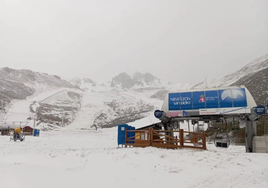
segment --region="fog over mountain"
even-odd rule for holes
[[[237,71],[216,80],[210,80],[206,79],[202,82],[194,84],[167,82],[160,79],[156,76],[149,73],[136,72],[131,75],[123,72],[111,78],[111,81],[104,83],[99,82],[90,78],[74,78],[68,81],[62,79],[58,76],[44,73],[34,72],[30,70],[18,70],[7,68],[7,67],[0,69],[0,97],[2,113],[0,118],[4,121],[24,121],[30,117],[31,121],[35,116],[37,125],[44,129],[53,129],[58,126],[67,126],[80,117],[80,112],[87,115],[88,120],[83,125],[79,125],[80,128],[89,128],[93,125],[100,127],[110,127],[118,124],[131,122],[145,117],[154,110],[160,108],[168,91],[183,91],[195,88],[218,87],[234,85],[245,85],[252,94],[258,104],[267,104],[267,87],[268,54],[247,64]],[[17,102],[22,100],[21,104]]]

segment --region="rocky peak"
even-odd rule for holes
[[[122,73],[121,73],[113,78],[111,82],[111,87],[115,87],[118,86],[123,88],[124,89],[129,89],[136,85],[143,86],[143,83],[137,80],[134,80],[131,76],[124,72]]]
[[[96,81],[95,83],[92,79],[86,78],[83,79],[84,83],[85,83],[89,84],[93,86],[96,86]]]
[[[59,76],[53,75],[49,75],[45,73],[33,72],[34,71],[24,69],[20,70],[12,69],[7,67],[3,67],[5,68],[0,69],[0,77],[2,80],[6,80],[16,82],[27,84],[35,85],[36,84],[40,84],[47,85],[53,87],[64,87],[73,88],[73,87],[70,83],[66,81],[61,79]]]
[[[146,83],[147,85],[151,84],[155,82],[159,82],[159,79],[151,74],[149,73],[143,73],[137,72],[133,75],[133,79],[139,81]]]
[[[151,87],[157,87],[161,86],[161,80],[149,73],[143,73],[137,72],[135,73],[131,76],[124,72],[122,73],[121,73],[112,79],[111,85],[109,86],[114,87],[120,87],[124,89],[129,89],[133,87],[146,87],[144,86]]]

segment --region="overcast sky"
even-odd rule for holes
[[[19,69],[30,69],[35,71],[58,75],[63,78],[87,77],[99,82],[110,80],[119,73],[124,72],[131,74],[137,71],[150,73],[164,80],[186,83],[191,82],[197,82],[207,77],[212,78],[221,77],[241,68],[251,61],[268,53],[268,0],[0,0],[0,67],[7,67]]]

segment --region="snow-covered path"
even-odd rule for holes
[[[153,148],[117,148],[117,128],[81,131],[71,131],[66,128],[61,131],[41,132],[40,137],[26,137],[26,142],[10,142],[8,136],[0,136],[0,188],[32,188],[63,187],[67,188],[76,187],[136,187],[168,187],[193,188],[197,187],[216,188],[226,187],[245,188],[261,188],[268,187],[268,171],[267,154],[263,154],[245,153],[244,147],[232,146],[227,149],[222,149],[216,148],[212,145],[208,145],[208,150],[206,151],[184,149],[180,150],[169,150]]]
[[[30,106],[33,102],[34,101],[26,100],[13,100],[12,102],[13,104],[8,110],[5,120],[6,122],[19,121],[26,121],[28,117],[32,114],[30,111]]]
[[[74,89],[65,88],[55,89],[48,88],[43,88],[40,86],[39,90],[31,96],[27,97],[27,99],[23,100],[12,100],[12,102],[9,109],[8,110],[6,115],[5,115],[3,120],[6,122],[20,121],[22,122],[27,121],[27,118],[34,115],[31,111],[30,113],[30,105],[33,104],[34,101],[41,101],[46,99],[47,98],[57,94],[64,91],[78,91]]]

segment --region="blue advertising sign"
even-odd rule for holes
[[[180,93],[170,93],[169,96],[169,110],[180,110]]]
[[[220,101],[220,108],[224,108],[233,107],[233,101],[232,90],[228,89],[229,90],[219,90],[219,94],[220,98],[219,103]]]
[[[255,109],[255,113],[259,115],[262,115],[266,113],[266,110],[264,106],[262,105],[258,105]]]
[[[205,99],[206,104],[206,108],[219,108],[219,102],[218,91],[216,90],[214,91],[206,91],[205,94],[206,98]]]
[[[247,102],[246,97],[245,89],[235,89],[237,90],[232,90],[233,100],[233,107],[245,107],[247,106]]]
[[[189,93],[181,93],[180,103],[181,107],[181,110],[189,110],[193,109],[192,102],[192,92],[187,92]]]
[[[154,114],[157,119],[158,117],[158,119],[162,118],[163,114],[163,112],[159,110],[155,110]]]
[[[205,100],[205,92],[203,91],[199,92],[193,92],[193,109],[200,109],[205,108],[205,103],[206,105]]]
[[[201,91],[191,92],[173,93],[169,93],[169,109],[170,111],[175,110],[173,111],[180,110],[190,110],[208,108],[224,108],[241,107],[245,107],[247,106],[247,102],[246,93],[244,88],[240,88],[236,89],[217,90]]]

